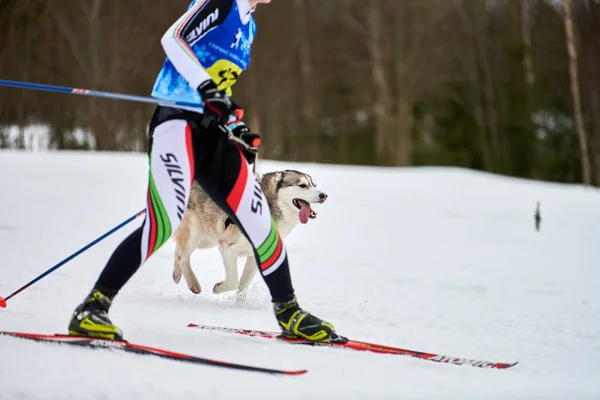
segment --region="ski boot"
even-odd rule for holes
[[[97,289],[94,289],[86,298],[75,310],[68,326],[69,335],[118,340],[123,340],[123,336],[122,332],[117,326],[113,325],[108,316],[108,311],[113,301]]]
[[[284,336],[295,339],[299,338],[317,342],[346,343],[348,339],[335,333],[334,326],[330,323],[324,321],[301,309],[298,304],[295,295],[294,298],[286,302],[274,302],[274,310],[279,325],[282,329]]]

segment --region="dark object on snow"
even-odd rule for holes
[[[540,231],[541,219],[540,206],[540,202],[538,200],[535,215],[535,223],[536,231]]]

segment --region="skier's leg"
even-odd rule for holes
[[[316,341],[344,340],[336,335],[332,325],[317,318],[301,309],[296,300],[291,280],[286,249],[274,223],[269,207],[260,185],[238,144],[231,143],[224,134],[218,130],[204,130],[200,128],[195,136],[197,148],[196,180],[212,200],[228,214],[253,246],[258,268],[270,291],[277,319],[284,332],[291,336],[297,336]]]
[[[149,182],[147,196],[146,216],[143,225],[127,237],[114,251],[91,292],[75,311],[69,325],[69,334],[118,339],[122,339],[122,331],[108,319],[108,311],[114,297],[145,261],[165,243],[179,224],[186,208],[194,175],[194,156],[191,126],[183,119],[174,119],[160,121],[160,108],[155,115],[150,131],[151,141],[149,152]]]

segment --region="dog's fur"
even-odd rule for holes
[[[225,269],[225,280],[216,284],[213,289],[213,293],[221,293],[237,289],[241,293],[252,281],[258,269],[254,257],[251,245],[235,224],[226,225],[227,216],[205,193],[195,181],[191,191],[188,207],[179,226],[173,236],[176,243],[174,258],[173,280],[178,284],[183,274],[190,290],[195,293],[201,293],[201,287],[191,267],[190,258],[195,249],[206,249],[218,246],[222,257]],[[316,188],[316,184],[310,175],[294,170],[284,170],[265,174],[259,179],[276,226],[281,237],[287,236],[300,221],[299,214],[300,208],[298,200],[308,203],[323,203],[328,196]],[[241,277],[238,277],[237,262],[239,257],[247,257]],[[310,208],[310,218],[316,218],[316,212]]]

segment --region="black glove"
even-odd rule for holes
[[[226,124],[234,110],[234,107],[231,98],[226,94],[219,90],[212,80],[207,80],[198,87],[198,91],[202,97],[204,109],[204,113],[203,126],[206,128],[220,124],[222,125]]]
[[[238,107],[234,111],[234,113],[237,118],[229,122],[227,126],[233,134],[233,136],[241,140],[246,145],[242,145],[242,149],[247,160],[251,165],[255,162],[258,151],[258,147],[261,142],[260,135],[256,133],[252,133],[249,127],[242,121],[244,110]]]

